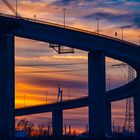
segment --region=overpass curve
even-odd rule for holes
[[[62,25],[39,21],[37,20],[22,18],[17,18],[13,16],[9,16],[1,15],[0,18],[0,32],[5,32],[4,28],[2,27],[10,28],[11,26],[11,30],[5,31],[19,37],[31,39],[39,41],[47,42],[58,44],[69,47],[86,51],[89,51],[104,50],[106,54],[106,56],[122,61],[130,65],[136,69],[140,69],[140,48],[136,45],[132,43],[122,40],[108,36],[107,36],[100,34],[98,35],[97,33],[84,30],[65,26],[65,29]]]
[[[13,16],[5,15],[0,14],[0,32],[3,33],[7,33],[12,34],[16,36],[26,38],[40,41],[53,43],[62,45],[86,51],[98,51],[102,50],[105,52],[106,56],[122,61],[130,65],[138,72],[137,75],[139,78],[140,62],[140,48],[138,48],[138,45],[133,44],[129,42],[118,39],[103,35],[99,34],[99,35],[95,33],[66,26],[65,28],[61,25],[35,20],[23,18],[17,18]],[[137,77],[134,81],[124,86],[117,89],[112,90],[107,93],[107,100],[112,101],[123,99],[127,97],[131,97],[135,92],[136,88],[135,88],[137,80]],[[71,101],[62,103],[59,103],[59,107],[62,104],[66,104],[65,106],[66,106],[72,102],[77,102],[76,99],[75,101]],[[85,99],[78,99],[83,101],[80,102],[84,101],[83,106],[86,106],[87,98],[83,98]],[[2,30],[6,28],[8,28],[8,30]],[[82,105],[76,105],[78,106],[76,107],[80,106]],[[56,107],[55,103],[54,107]],[[17,112],[19,111],[18,109]]]
[[[15,116],[19,116],[35,114],[47,112],[51,112],[57,110],[66,110],[76,108],[84,107],[88,106],[89,101],[88,97],[82,97],[82,98],[70,100],[68,100],[58,103],[46,104],[42,105],[34,106],[23,108],[19,108],[15,110]],[[136,81],[137,81],[136,79],[132,81],[132,82],[125,85],[116,89],[111,90],[106,93],[106,102],[111,102],[120,100],[131,97],[135,94],[137,89],[136,86]]]

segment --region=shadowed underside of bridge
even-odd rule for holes
[[[107,129],[105,126],[106,116],[105,118],[106,103],[108,103],[130,97],[134,97],[135,113],[135,131],[137,136],[140,136],[140,114],[138,110],[139,103],[140,99],[139,90],[140,78],[139,74],[140,68],[140,49],[138,46],[131,43],[110,37],[83,30],[78,29],[69,27],[64,27],[60,25],[34,20],[29,19],[17,18],[10,16],[4,15],[0,15],[0,34],[5,35],[10,35],[41,41],[46,42],[53,43],[78,49],[90,52],[88,53],[88,63],[89,93],[88,97],[57,103],[52,104],[26,108],[20,109],[16,109],[14,113],[18,116],[23,115],[40,113],[47,112],[53,112],[53,126],[55,135],[62,134],[62,110],[82,107],[87,106],[89,107],[89,133],[92,138],[94,132],[95,137],[99,139],[100,133],[103,137]],[[137,78],[133,81],[124,86],[110,91],[105,94],[105,56],[107,56],[124,62],[132,66],[137,72]],[[5,58],[8,59],[4,55],[1,59],[2,65]],[[2,75],[4,73],[3,70],[0,74]],[[7,44],[3,44],[3,48],[4,46]],[[8,61],[6,65],[9,65]],[[94,124],[90,123],[94,121]],[[93,82],[94,84],[94,89],[93,86]],[[58,127],[60,124],[60,128]],[[4,42],[4,40],[1,41]],[[6,77],[3,78],[6,79]]]

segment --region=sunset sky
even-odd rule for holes
[[[46,93],[47,95],[47,103],[56,102],[57,94],[57,82],[58,80],[63,91],[63,97],[65,100],[82,97],[88,95],[87,84],[87,53],[76,49],[74,54],[66,54],[60,55],[56,53],[53,49],[49,48],[49,44],[47,43],[21,38],[16,37],[16,83],[16,108],[33,105],[42,104],[46,104]],[[124,29],[124,39],[139,45],[140,35],[140,0],[18,0],[18,12],[21,16],[34,19],[34,14],[36,19],[61,24],[63,24],[63,8],[66,8],[66,25],[78,28],[92,31],[97,32],[97,19],[99,17],[100,33],[115,37],[115,32],[117,32],[117,37],[121,39],[122,33],[122,26]],[[121,85],[125,84],[127,76],[127,67],[123,68],[115,68],[109,67],[113,64],[117,64],[122,62],[108,58],[106,59],[107,67],[106,90],[109,90],[109,80],[111,84],[110,88],[112,89],[120,86]],[[64,123],[71,124],[73,128],[80,130],[85,129],[85,125],[88,123],[87,119],[88,109],[86,108],[77,109],[64,111]],[[121,101],[112,103],[112,108],[113,120],[116,125],[121,125],[124,117],[125,101]],[[42,114],[27,116],[23,116],[30,120],[35,121],[38,123],[47,121],[51,119],[51,113],[46,113]],[[6,5],[0,0],[0,13],[13,14],[6,6]],[[9,1],[15,8],[15,0],[9,0]]]

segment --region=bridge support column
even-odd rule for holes
[[[134,119],[135,133],[135,138],[139,140],[140,138],[140,71],[138,74],[137,88],[137,92],[134,96]]]
[[[89,136],[95,138],[99,139],[105,137],[105,112],[106,108],[105,97],[105,56],[104,52],[100,51],[96,51],[94,52],[89,52],[88,57],[88,83],[89,101]]]
[[[61,110],[55,110],[57,111],[53,111],[52,114],[52,124],[53,132],[53,136],[59,138],[57,137],[61,138],[63,134],[63,111]]]
[[[106,102],[106,133],[107,135],[111,135],[112,131],[111,129],[112,127],[112,118],[111,107],[111,103],[110,102]]]
[[[15,104],[14,93],[14,81],[15,83],[14,76],[15,78],[14,73],[14,36],[12,35],[2,34],[4,35],[0,35],[0,138],[3,139],[7,139],[9,140],[14,139],[15,133],[15,121],[14,108]]]

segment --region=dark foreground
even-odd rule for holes
[[[16,140],[94,140],[86,137],[82,137],[70,136],[64,136],[60,138],[56,137],[58,138],[50,137],[37,137],[23,138],[16,138]],[[134,140],[134,137],[123,137],[113,136],[115,137],[105,138],[106,139],[100,138],[102,140]]]

